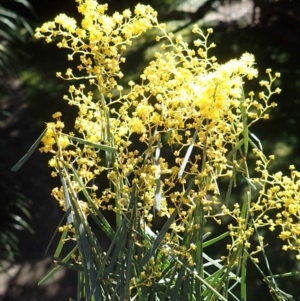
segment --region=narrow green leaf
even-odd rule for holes
[[[72,213],[72,209],[69,192],[67,187],[66,182],[64,178],[60,169],[59,167],[59,169],[60,179],[62,184],[64,196],[65,203],[66,209],[67,223],[70,224],[74,222],[74,219]],[[59,166],[59,163],[56,165]]]
[[[58,265],[66,268],[69,269],[79,272],[83,272],[84,268],[83,270],[83,267],[77,264],[73,264],[65,262],[59,261],[57,261],[56,264]]]
[[[183,282],[188,281],[189,281],[189,278],[186,272],[185,265],[186,267],[186,259],[184,259],[178,272],[176,277],[174,289],[173,289],[170,298],[171,296],[171,300],[178,300],[178,296],[180,293],[180,289],[183,283]],[[184,281],[184,276],[186,280]]]
[[[86,219],[85,215],[82,211],[76,193],[72,189],[72,182],[69,175],[68,171],[66,167],[64,167],[64,177],[67,181],[70,189],[70,202],[73,214],[74,214],[74,223],[75,233],[77,240],[78,247],[82,263],[84,269],[85,285],[85,291],[87,300],[91,299],[93,294],[98,301],[102,300],[98,284],[93,258],[91,251],[91,247],[88,241],[87,237],[91,237],[91,231]]]
[[[205,253],[203,251],[203,256],[205,260],[206,260],[214,266],[219,269],[223,269],[225,267],[223,266],[219,263],[219,260],[215,260],[210,257]],[[229,276],[235,279],[236,278],[238,278],[237,275],[232,272],[229,272]]]
[[[101,263],[101,265],[98,269],[97,275],[97,279],[101,279],[99,278],[105,279],[109,274],[118,264],[118,256],[120,253],[120,249],[121,251],[124,247],[125,240],[121,238],[125,231],[123,231],[122,226],[117,229],[117,230],[114,237],[113,238],[104,258]]]
[[[42,285],[43,284],[49,279],[59,270],[61,266],[58,266],[56,267],[47,274],[38,284],[38,285]],[[75,252],[77,250],[77,246],[75,246],[70,252],[61,262],[67,262]]]
[[[232,175],[229,182],[227,191],[226,193],[225,200],[224,202],[226,206],[229,204],[229,200],[233,185],[235,188],[236,184],[236,178],[237,172],[236,167],[233,163],[232,171]],[[243,139],[239,141],[231,151],[227,154],[226,158],[231,161],[234,162],[236,161],[237,152],[241,147],[244,143],[244,139]]]
[[[102,300],[100,294],[96,273],[93,262],[93,258],[90,246],[87,239],[88,234],[87,233],[85,225],[84,227],[85,221],[80,216],[77,211],[77,217],[74,221],[75,227],[78,232],[78,241],[82,264],[85,270],[85,279],[86,283],[85,287],[86,289],[86,295],[90,297],[86,300],[90,300],[94,293],[96,300]]]
[[[236,153],[241,147],[244,143],[244,139],[241,139],[232,149],[226,156],[226,157],[229,161],[235,152]]]
[[[178,263],[184,266],[187,271],[191,274],[192,274],[206,287],[213,293],[215,297],[219,297],[219,299],[223,301],[227,301],[213,286],[204,279],[198,275],[198,274],[194,272],[194,270],[190,268],[177,258],[174,258]],[[206,299],[211,301],[213,299]]]
[[[198,133],[199,129],[198,131],[199,126],[195,131],[195,132],[192,139],[191,144],[189,146],[183,161],[179,171],[178,173],[178,177],[176,178],[180,179],[182,176],[185,169],[187,163],[189,159],[193,149],[195,142],[197,138]]]
[[[45,257],[54,239],[57,232],[57,229],[62,225],[63,221],[65,218],[67,214],[67,211],[63,216],[58,224],[58,225],[53,234],[51,238],[49,243],[48,244],[44,254]]]
[[[55,252],[54,254],[54,258],[58,258],[61,252],[65,242],[64,241],[68,233],[68,229],[69,228],[65,227],[63,232],[62,233],[61,237]]]
[[[94,202],[91,198],[82,181],[72,164],[71,163],[72,172],[82,191],[85,197],[89,204],[92,208],[96,215],[92,215],[92,216],[100,227],[110,239],[113,239],[115,232],[99,209],[96,207]],[[94,218],[97,216],[97,219]]]
[[[260,157],[263,161],[265,164],[268,160],[267,157],[263,154],[261,149],[262,147],[260,144],[258,148],[256,145],[252,140],[253,139],[249,139],[249,141],[252,147],[256,148],[261,150],[261,155]]]
[[[193,234],[193,240],[196,246],[196,250],[194,254],[195,268],[195,269],[200,276],[200,277],[204,278],[203,257],[203,247],[204,229],[206,221],[204,214],[203,203],[202,205],[201,201],[196,200],[196,204],[197,204],[195,211],[195,223],[199,224],[201,226],[195,230]],[[202,287],[195,277],[194,280],[193,291],[195,291],[195,295],[197,301],[201,299]]]
[[[278,274],[270,276],[266,276],[267,279],[272,278],[277,278],[288,277],[293,276],[300,275],[300,272],[299,271],[295,271],[293,272],[289,272],[281,274]]]
[[[51,278],[61,267],[62,266],[58,266],[56,267],[43,278],[38,284],[39,285],[43,285],[46,281],[47,283],[47,280]]]
[[[232,176],[231,176],[229,181],[228,186],[225,197],[225,201],[224,202],[226,206],[228,206],[230,197],[231,195],[233,185],[234,181],[234,179],[236,176],[235,166],[234,168],[233,166],[233,171]]]
[[[243,133],[244,139],[243,137],[244,143],[244,147],[245,155],[246,157],[248,153],[249,135],[248,125],[247,116],[246,107],[244,106],[245,100],[244,92],[242,89],[242,96],[240,108],[242,117],[243,129]]]
[[[251,179],[247,178],[249,177],[244,176],[245,179],[248,184],[253,190],[257,190],[256,186],[251,182]]]
[[[12,167],[11,171],[15,172],[18,171],[29,158],[36,149],[40,143],[40,142],[45,134],[47,130],[47,127],[34,143],[25,155]]]
[[[65,180],[62,178],[61,182],[63,187],[64,197],[66,206],[66,210],[65,214],[63,218],[67,217],[67,224],[73,223],[72,208],[70,200],[70,197],[69,192],[67,188]]]
[[[248,257],[246,255],[244,251],[243,253],[241,265],[241,301],[246,301],[247,299],[247,287],[246,283],[247,269],[247,261]]]
[[[75,212],[76,217],[74,220],[74,226],[77,232],[78,236],[78,247],[80,251],[80,256],[82,261],[82,265],[84,269],[85,281],[85,286],[86,296],[88,296],[87,300],[90,300],[94,292],[96,300],[102,300],[100,294],[96,274],[93,263],[93,259],[90,248],[87,238],[87,234],[86,233],[85,228],[82,222],[84,220],[80,216],[78,212]]]
[[[103,150],[107,152],[111,152],[114,153],[118,150],[115,148],[110,146],[97,143],[95,143],[79,138],[71,136],[66,134],[61,134],[63,135],[74,141],[78,142],[82,144],[91,146],[95,148]]]
[[[161,138],[159,135],[159,138],[157,142],[157,147],[155,153],[155,158],[156,174],[155,184],[156,182],[155,190],[155,197],[154,195],[155,201],[155,209],[158,211],[160,211],[161,207],[161,200],[160,185],[161,177],[160,158],[160,150]]]
[[[260,151],[264,152],[263,151],[263,148],[261,143],[259,139],[258,139],[256,135],[255,135],[249,131],[249,135],[255,140],[256,140],[256,141],[258,144]]]
[[[126,263],[126,269],[125,271],[121,271],[122,275],[126,275],[125,282],[124,290],[125,294],[125,298],[126,300],[130,300],[130,287],[131,283],[130,282],[133,274],[132,270],[133,264],[134,266],[133,260],[135,245],[134,240],[131,235],[130,237],[129,235],[128,246],[128,251],[126,255],[127,258]]]
[[[228,231],[226,232],[225,232],[222,234],[214,238],[207,241],[203,242],[203,248],[204,248],[216,243],[217,242],[223,239],[229,235],[229,231]]]
[[[204,280],[212,286],[212,287],[216,286],[216,285],[221,278],[224,273],[225,266],[215,272]],[[206,300],[210,300],[209,296],[215,293],[208,288],[207,288],[203,290],[202,294],[202,298]]]
[[[172,214],[165,223],[154,241],[153,241],[151,246],[145,255],[142,259],[139,266],[144,266],[152,256],[154,256],[156,251],[161,243],[170,227],[177,215],[177,211],[175,209]]]
[[[108,251],[104,263],[106,260],[108,261],[109,259],[109,264],[106,269],[103,271],[101,270],[104,269],[104,264],[103,262],[101,269],[99,269],[98,275],[103,272],[106,276],[107,275],[114,269],[115,265],[119,263],[118,260],[120,256],[120,254],[127,254],[129,250],[125,248],[126,240],[124,237],[128,237],[128,230],[129,232],[128,223],[128,218],[124,217],[121,223],[121,224],[117,230],[112,242]],[[131,212],[133,208],[137,203],[136,198],[136,186],[137,185],[133,184],[130,201],[128,207],[128,212]],[[114,250],[113,254],[110,259],[109,257],[108,259],[108,254],[110,253],[112,248],[114,248]]]

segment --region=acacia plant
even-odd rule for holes
[[[54,256],[57,266],[42,282],[46,281],[61,265],[78,272],[78,300],[201,300],[247,300],[247,269],[250,263],[257,267],[275,300],[293,300],[292,296],[279,289],[271,272],[265,250],[268,244],[267,237],[261,234],[278,228],[283,250],[295,252],[300,260],[300,242],[299,173],[290,165],[291,175],[286,177],[280,172],[274,174],[268,173],[268,165],[275,157],[264,155],[260,141],[250,131],[250,127],[259,120],[269,118],[268,110],[277,105],[269,100],[272,95],[281,91],[272,84],[281,75],[267,70],[267,80],[260,80],[261,92],[246,91],[245,83],[258,77],[253,54],[246,53],[221,65],[208,51],[216,45],[207,41],[214,30],[202,30],[195,24],[192,29],[195,38],[191,46],[180,36],[167,31],[166,25],[157,22],[157,13],[150,6],[138,4],[132,12],[128,9],[110,16],[106,14],[107,4],[101,5],[94,0],[76,0],[79,13],[83,16],[80,25],[74,19],[63,14],[37,28],[35,37],[49,42],[56,41],[58,47],[70,49],[68,60],[78,60],[78,70],[67,69],[65,73],[58,72],[57,77],[70,81],[79,80],[79,85],[70,85],[69,94],[62,97],[71,106],[78,106],[78,112],[72,133],[65,133],[62,114],[57,112],[29,153],[42,141],[41,152],[51,154],[50,165],[53,177],[59,177],[62,185],[53,189],[52,194],[66,214],[66,224],[60,227],[61,239]],[[126,86],[120,84],[123,74],[120,68],[126,59],[126,52],[135,38],[153,29],[160,47],[137,81],[130,80]],[[95,225],[100,228],[111,241],[110,248],[104,249],[100,238],[94,234]],[[232,197],[232,189],[240,182],[245,187],[235,202]],[[210,252],[215,243],[224,247],[216,257]],[[64,257],[59,257],[66,243],[74,248]],[[115,224],[105,218],[105,211],[112,211],[115,216]],[[163,223],[159,230],[153,230],[154,219],[162,219]],[[256,166],[250,170],[247,164],[250,157],[255,158]],[[18,169],[28,155],[13,168]],[[267,272],[260,264],[268,267]]]

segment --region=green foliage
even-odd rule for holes
[[[1,199],[0,222],[0,262],[3,260],[7,260],[13,262],[18,254],[19,255],[18,239],[18,235],[19,231],[28,231],[32,233],[34,232],[30,224],[31,216],[29,211],[31,202],[20,192],[18,190],[16,186],[16,181],[8,174],[2,174],[0,183]],[[4,170],[3,166],[0,165],[1,170]]]
[[[29,223],[31,216],[29,212],[30,202],[19,190],[13,177],[9,173],[2,172],[0,178],[1,203],[0,208],[0,260],[14,261],[15,256],[19,254],[18,241],[18,231],[33,231]],[[14,10],[18,5],[23,6],[27,9],[32,12],[32,8],[27,0],[13,0],[11,1],[2,1],[0,5],[0,76],[7,78],[11,73],[11,69],[15,68],[20,62],[20,55],[22,52],[20,44],[24,43],[28,34],[33,34],[32,29],[29,23],[25,18]],[[7,146],[4,145],[1,151],[4,155]],[[1,87],[1,90],[7,90],[7,87]],[[5,170],[2,162],[1,171]],[[2,111],[1,114],[5,115],[7,112]]]
[[[273,90],[272,84],[281,74],[271,75],[271,69],[266,70],[270,80],[260,81],[260,86],[267,88],[256,96],[254,92],[244,93],[244,81],[257,76],[253,56],[246,53],[238,60],[232,60],[224,64],[216,64],[216,58],[208,56],[208,51],[214,44],[207,45],[207,36],[213,32],[210,28],[206,34],[195,25],[192,31],[200,36],[190,49],[181,36],[166,32],[165,25],[157,23],[156,14],[149,6],[137,5],[133,16],[129,9],[109,17],[104,13],[107,5],[99,5],[93,0],[79,1],[78,11],[84,15],[82,27],[78,27],[75,20],[63,14],[37,29],[36,36],[49,42],[61,35],[58,47],[71,49],[70,61],[79,54],[80,62],[77,69],[87,73],[83,76],[75,76],[72,69],[67,69],[65,78],[58,71],[57,76],[70,80],[86,80],[97,87],[100,97],[95,99],[93,91],[87,91],[84,84],[70,86],[69,94],[63,98],[80,109],[74,125],[75,133],[65,134],[59,111],[53,115],[56,122],[48,123],[45,131],[27,154],[13,169],[18,169],[26,160],[39,142],[43,143],[42,151],[54,154],[48,165],[54,169],[52,176],[59,176],[62,185],[51,192],[66,213],[67,223],[58,230],[63,234],[55,253],[57,267],[40,282],[45,283],[61,266],[78,272],[78,286],[77,299],[102,300],[247,300],[247,277],[249,264],[253,263],[269,287],[272,297],[278,300],[293,300],[292,296],[280,290],[269,266],[265,250],[267,237],[261,236],[260,228],[281,228],[279,237],[286,243],[282,249],[299,251],[297,218],[299,174],[291,165],[291,177],[268,173],[268,165],[274,158],[263,155],[259,141],[248,129],[257,120],[268,118],[267,110],[277,104],[268,102],[273,93],[281,93],[279,88]],[[123,54],[131,44],[131,40],[151,28],[161,30],[155,39],[162,42],[162,49],[144,70],[139,85],[130,80],[128,92],[117,82],[121,77],[120,64],[125,61]],[[246,189],[235,204],[231,200],[231,191],[240,179],[244,180]],[[91,220],[111,241],[108,249],[104,248],[91,225]],[[208,230],[214,223],[227,225],[220,236]],[[164,218],[163,226],[157,232],[153,227],[153,218]],[[217,183],[227,179],[228,187],[225,198]],[[109,222],[104,215],[108,209],[115,213],[115,225]],[[219,257],[212,257],[209,247],[222,246]],[[248,156],[257,157],[255,170],[249,170]],[[259,265],[258,252],[268,268],[264,272]],[[65,243],[70,243],[71,251],[62,256]],[[130,143],[137,137],[142,145],[139,149]],[[268,216],[269,210],[277,212],[275,221]],[[101,190],[98,194],[99,178]]]
[[[14,5],[22,5],[24,6],[33,13],[31,6],[27,0],[12,0],[5,4],[4,0],[0,6],[0,69],[4,70],[4,69],[12,66],[17,64],[19,60],[18,54],[23,53],[15,45],[25,42],[26,36],[33,33],[31,26],[27,20],[19,14],[12,9],[7,7]]]

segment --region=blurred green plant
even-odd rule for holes
[[[279,237],[284,243],[282,249],[297,252],[296,258],[300,259],[299,195],[300,173],[290,166],[291,176],[285,176],[280,172],[269,174],[268,166],[275,156],[265,157],[259,139],[251,133],[249,128],[257,121],[270,118],[267,111],[277,105],[269,99],[275,93],[280,93],[280,89],[272,86],[280,74],[267,69],[268,80],[258,82],[264,91],[244,93],[246,79],[251,80],[258,76],[253,55],[245,53],[239,58],[220,65],[216,58],[207,54],[214,44],[207,41],[213,30],[202,31],[196,24],[191,31],[198,35],[191,48],[180,36],[166,31],[166,24],[158,24],[156,12],[149,6],[138,4],[132,13],[129,9],[111,16],[106,15],[107,5],[99,5],[95,0],[77,0],[79,13],[84,16],[80,28],[74,19],[62,14],[36,29],[35,38],[44,38],[48,43],[59,38],[58,47],[70,49],[69,61],[79,56],[78,70],[86,73],[77,77],[69,67],[64,74],[57,72],[57,77],[69,80],[84,80],[99,91],[99,97],[81,82],[79,86],[71,85],[68,93],[63,98],[78,109],[73,132],[67,134],[63,132],[62,114],[58,112],[53,115],[55,122],[49,122],[45,130],[25,156],[13,168],[14,172],[19,169],[42,141],[40,151],[53,154],[48,164],[53,169],[51,176],[60,178],[61,186],[53,189],[52,194],[66,213],[67,223],[59,228],[61,238],[54,255],[57,266],[40,283],[46,282],[61,266],[78,272],[77,300],[211,300],[247,300],[247,268],[251,263],[257,268],[275,300],[293,300],[292,296],[282,291],[277,285],[276,278],[290,276],[289,272],[273,276],[265,250],[270,241],[258,231],[262,228],[271,231],[279,228]],[[153,28],[161,48],[140,76],[140,83],[129,81],[125,90],[117,81],[124,76],[119,66],[125,62],[124,54],[134,39]],[[231,191],[240,181],[244,181],[246,188],[236,203],[231,201]],[[105,249],[91,224],[91,220],[111,241],[109,248]],[[222,245],[220,258],[213,258],[208,248]],[[105,211],[115,212],[115,225],[110,224],[105,217]],[[154,219],[164,219],[164,224],[157,232],[153,225]],[[228,188],[222,191],[217,183],[222,180],[227,182]],[[221,234],[212,233],[218,225],[225,225]],[[248,168],[249,157],[255,158],[255,168]],[[62,251],[67,243],[72,247],[65,256]],[[267,268],[262,270],[259,255]],[[269,217],[270,212],[275,212],[276,220]]]
[[[17,255],[20,255],[19,250],[19,243],[18,234],[21,231],[28,231],[33,234],[33,230],[30,224],[31,216],[29,210],[31,206],[30,200],[21,193],[17,187],[15,179],[6,173],[1,174],[0,187],[1,194],[0,217],[0,267],[2,259],[13,263]],[[3,164],[0,164],[1,170],[5,170]]]
[[[8,1],[1,1],[0,6],[0,69],[10,68],[18,63],[20,58],[19,56],[22,52],[20,47],[15,47],[17,43],[24,43],[29,34],[33,34],[32,28],[30,24],[27,19],[14,10],[12,7],[20,7],[19,5],[23,6],[29,10],[33,15],[34,13],[30,4],[27,0],[12,0]]]
[[[5,172],[4,159],[0,167],[2,171],[0,177],[0,191],[1,195],[0,212],[0,262],[3,260],[14,261],[19,252],[17,231],[33,231],[29,222],[31,216],[29,212],[30,202],[18,189],[14,177],[10,174]],[[7,80],[20,64],[22,51],[20,44],[25,43],[27,37],[33,32],[28,20],[15,10],[23,7],[33,13],[31,6],[27,0],[12,0],[10,1],[1,1],[0,6],[0,89],[6,92],[9,90]],[[1,107],[0,111],[1,116],[11,116],[11,114],[1,108],[5,101],[3,97],[0,102]],[[1,155],[5,157],[8,145],[1,145]]]

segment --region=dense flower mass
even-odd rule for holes
[[[250,240],[256,229],[266,226],[273,230],[277,227],[282,228],[279,238],[286,242],[283,248],[300,252],[299,199],[299,173],[293,170],[291,178],[278,174],[270,175],[267,170],[268,161],[250,134],[249,127],[258,120],[268,118],[268,109],[277,105],[269,100],[272,94],[280,93],[280,89],[272,89],[272,83],[281,75],[267,70],[269,80],[260,81],[260,86],[267,88],[256,96],[254,92],[244,93],[245,82],[258,76],[254,56],[248,53],[221,65],[216,58],[209,56],[209,50],[216,45],[207,41],[213,30],[209,29],[205,32],[195,25],[191,31],[196,35],[193,45],[189,46],[180,35],[168,33],[164,24],[158,24],[155,11],[149,6],[138,4],[132,12],[128,10],[108,16],[107,5],[100,5],[94,0],[77,0],[79,13],[84,15],[80,25],[74,19],[62,14],[36,30],[35,38],[43,38],[48,42],[59,40],[57,47],[70,49],[69,60],[79,59],[77,75],[70,68],[63,74],[58,71],[57,76],[66,79],[83,81],[77,86],[71,85],[65,99],[70,105],[79,107],[74,127],[75,133],[64,134],[60,114],[55,114],[56,123],[47,124],[48,129],[43,139],[42,152],[52,152],[54,157],[48,162],[55,171],[52,175],[63,174],[67,179],[67,185],[72,194],[79,195],[84,188],[89,191],[94,204],[98,208],[111,210],[125,215],[134,186],[139,201],[137,205],[141,219],[150,229],[155,214],[161,217],[169,217],[175,210],[178,215],[165,238],[163,250],[168,245],[174,253],[185,255],[191,267],[195,264],[190,254],[198,248],[192,243],[189,249],[180,244],[180,234],[197,228],[200,207],[204,218],[211,218],[220,223],[224,216],[232,216],[228,227],[232,242],[227,247],[230,256],[242,244],[253,256],[261,247],[251,247]],[[126,50],[132,44],[132,40],[152,28],[160,32],[155,38],[161,48],[136,82],[130,81],[127,87],[121,86],[118,80],[123,77],[120,66],[125,60]],[[231,188],[239,175],[244,177],[249,185],[247,207],[244,203],[233,204],[224,201],[217,182],[221,177],[227,179]],[[250,175],[247,165],[247,156],[251,150],[257,157],[257,174]],[[66,211],[64,188],[54,188],[52,193]],[[98,186],[96,179],[103,174],[111,185]],[[100,98],[90,88],[87,93],[86,84],[95,85],[100,93]],[[254,187],[260,190],[258,198],[252,200],[251,191]],[[88,214],[90,209],[88,203],[80,202],[81,209]],[[276,211],[276,220],[268,216],[268,211]]]

